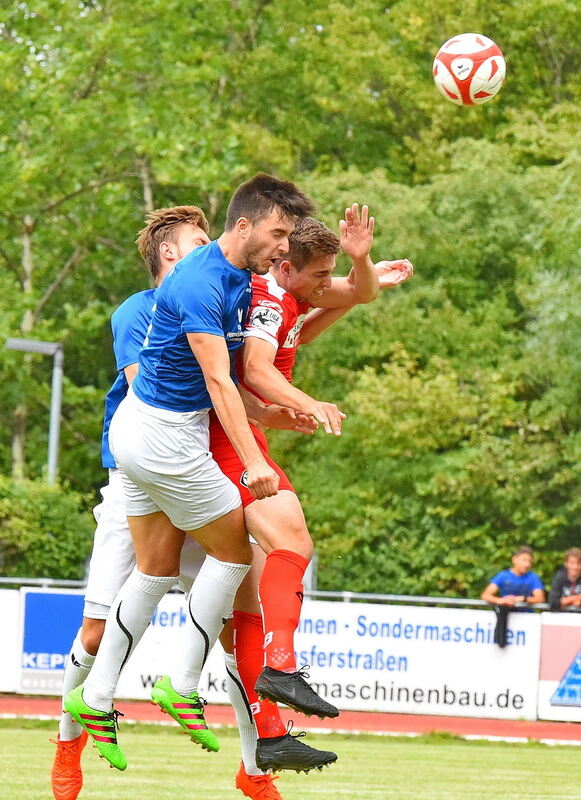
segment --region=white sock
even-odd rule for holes
[[[224,658],[226,669],[226,680],[228,695],[232,706],[235,712],[241,745],[241,755],[245,770],[248,775],[256,775],[263,774],[256,764],[257,731],[253,720],[251,708],[245,692],[237,669],[234,655],[224,652]]]
[[[88,654],[81,643],[81,629],[79,629],[72,645],[70,653],[65,666],[62,697],[70,691],[83,683],[90,671],[95,660],[95,656]],[[59,740],[64,741],[69,741],[77,738],[81,735],[82,729],[72,718],[69,713],[63,710],[59,724]]]
[[[146,575],[135,568],[115,598],[105,626],[104,634],[93,667],[83,687],[83,699],[86,704],[98,710],[107,711],[111,709],[114,695],[120,673],[127,660],[141,639],[151,620],[154,610],[160,601],[176,582],[176,577],[161,577]]]
[[[201,672],[209,653],[231,612],[236,591],[250,568],[248,565],[220,561],[207,555],[187,598],[188,615],[184,633],[184,643],[176,657],[171,675],[171,682],[174,690],[186,697],[197,689]]]

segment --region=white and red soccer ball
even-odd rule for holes
[[[443,96],[457,105],[476,105],[485,103],[495,96],[500,89],[506,75],[506,64],[500,48],[489,38],[480,34],[466,33],[451,38],[442,45],[435,58],[433,66],[433,75],[436,86]]]

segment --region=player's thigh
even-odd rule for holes
[[[124,492],[120,473],[111,470],[108,484],[101,491],[104,500],[94,511],[97,520],[85,594],[84,617],[92,619],[105,619],[115,596],[135,566],[135,557],[131,535],[127,521]]]
[[[186,532],[202,545],[207,554],[219,560],[242,564],[251,564],[252,555],[244,522],[244,516],[241,505],[209,523],[193,530],[189,530]]]
[[[299,554],[308,559],[312,557],[313,545],[306,523],[300,502],[296,494],[288,490],[281,490],[276,495],[254,502],[244,508],[246,525],[250,533],[259,543],[266,553],[276,549],[285,549]]]
[[[128,520],[134,545],[137,567],[142,573],[157,576],[170,576],[179,574],[181,548],[184,542],[184,532],[176,528],[164,512],[158,511],[153,513],[139,516],[129,516]]]
[[[258,597],[258,585],[264,566],[266,559],[266,554],[262,548],[257,544],[251,544],[252,552],[252,561],[251,568],[241,584],[236,595],[234,605],[235,609],[246,613],[260,615],[261,612]]]

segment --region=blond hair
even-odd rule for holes
[[[177,206],[157,209],[147,214],[146,219],[146,225],[139,233],[136,240],[136,244],[152,278],[156,280],[161,269],[160,252],[160,246],[163,241],[169,241],[175,244],[177,240],[176,236],[177,230],[181,225],[189,224],[195,227],[199,227],[208,233],[209,227],[207,220],[203,211],[198,206]]]

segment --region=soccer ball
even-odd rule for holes
[[[451,38],[442,45],[435,58],[433,65],[433,75],[436,86],[443,96],[457,105],[467,105],[482,104],[489,101],[500,89],[506,74],[506,65],[502,52],[492,40],[485,36],[473,33],[466,33]]]

